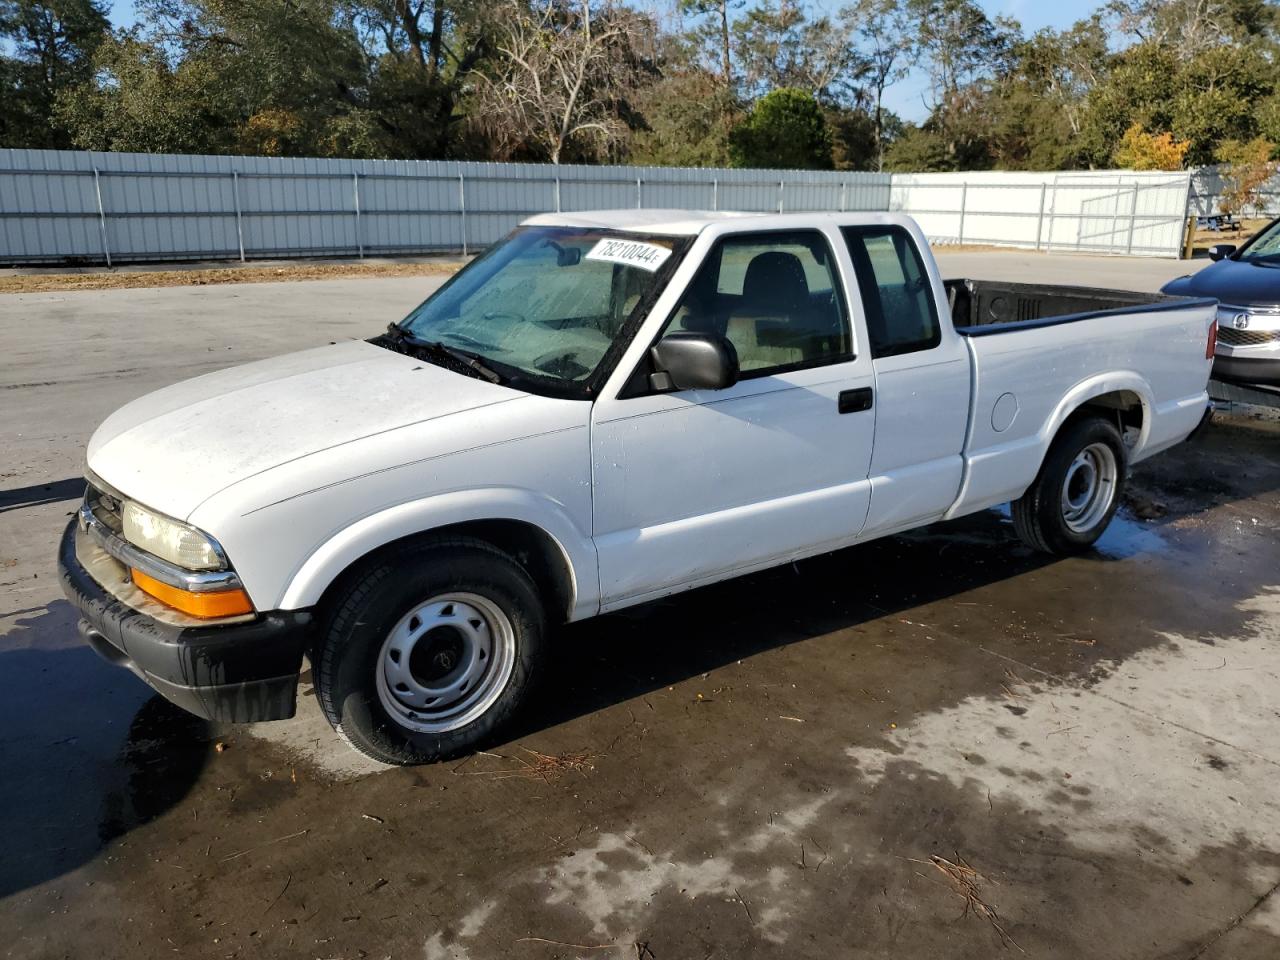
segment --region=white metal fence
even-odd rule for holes
[[[985,173],[898,175],[844,172],[511,164],[444,161],[378,161],[95,153],[0,149],[0,263],[113,263],[160,260],[389,255],[445,251],[471,252],[498,240],[523,218],[536,212],[633,207],[786,211],[901,210],[916,216],[934,242],[1012,245],[1043,250],[1178,256],[1188,199],[1188,175],[1126,173],[1052,174]]]
[[[886,175],[831,172],[538,165],[435,161],[371,161],[87,153],[64,151],[2,150],[0,158],[0,262],[66,261],[115,262],[150,260],[370,255],[475,250],[500,239],[525,217],[539,212],[636,207],[755,210],[882,210],[887,208],[889,179]]]
[[[1120,171],[1055,173],[986,172],[894,175],[889,208],[912,214],[934,244],[992,244],[1048,251],[1160,256],[1179,256],[1184,231],[1189,183],[1187,173],[1139,173]]]

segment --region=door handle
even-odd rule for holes
[[[873,407],[873,392],[871,387],[864,387],[841,391],[838,395],[838,414],[844,414],[869,410]]]

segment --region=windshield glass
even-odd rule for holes
[[[528,228],[518,231],[473,262],[415,310],[398,326],[416,340],[440,343],[490,362],[499,372],[505,368],[570,384],[586,380],[598,367],[635,308],[655,284],[659,269],[674,253],[676,238],[625,234],[579,228]]]
[[[1247,262],[1257,262],[1280,263],[1280,219],[1271,224],[1248,243],[1237,256],[1239,260]]]

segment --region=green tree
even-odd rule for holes
[[[101,0],[0,0],[0,145],[11,147],[59,148],[71,146],[71,138],[49,120],[60,92],[91,77],[94,52],[108,36],[107,5]]]
[[[1280,165],[1271,159],[1277,145],[1260,136],[1248,142],[1243,142],[1233,139],[1224,141],[1218,148],[1216,158],[1221,165],[1220,170],[1224,187],[1221,199],[1221,208],[1224,213],[1239,214],[1252,207],[1255,212],[1263,207],[1262,189],[1275,176]]]
[[[934,129],[925,126],[909,125],[888,147],[885,157],[885,169],[894,172],[935,172],[953,169],[953,160],[944,137]]]
[[[730,150],[733,166],[753,168],[831,169],[833,165],[831,132],[818,102],[809,91],[785,88],[770,92],[756,101],[746,119],[731,132]]]
[[[224,153],[234,151],[239,118],[233,90],[226,85],[227,67],[215,58],[186,59],[173,66],[158,48],[133,36],[122,36],[102,44],[94,58],[99,80],[62,91],[54,113],[59,126],[68,131],[76,146],[89,150],[192,153]]]
[[[1118,54],[1107,77],[1091,90],[1081,136],[1083,154],[1091,164],[1105,165],[1124,132],[1136,123],[1148,130],[1167,131],[1190,144],[1186,160],[1191,166],[1211,163],[1218,144],[1227,139],[1250,140],[1259,133],[1260,106],[1275,89],[1276,68],[1264,44],[1253,42],[1209,48],[1183,61],[1174,47],[1148,40]]]
[[[422,158],[449,156],[459,138],[459,104],[474,68],[483,56],[487,34],[481,13],[463,0],[380,0],[139,0],[140,27],[102,47],[91,76],[59,97],[57,113],[75,143],[84,146],[111,144],[119,150],[176,149],[287,154]]]
[[[634,134],[628,159],[631,163],[698,167],[730,165],[729,132],[739,107],[736,97],[724,87],[719,77],[697,68],[670,72],[660,80],[637,94],[636,108],[644,119],[644,127]]]
[[[841,15],[852,34],[862,60],[862,76],[870,103],[875,152],[875,171],[883,170],[887,141],[886,114],[883,103],[886,90],[906,77],[910,70],[911,53],[915,42],[915,32],[904,0],[858,0],[853,6],[844,8]]]
[[[989,125],[986,117],[974,115],[974,109],[986,105],[988,88],[994,79],[1008,70],[1013,47],[1022,30],[1016,22],[1005,18],[990,19],[974,0],[907,0],[917,37],[915,53],[927,66],[931,83],[932,109],[928,125],[942,137],[951,167],[955,169],[986,166],[990,161],[988,146],[982,138]]]
[[[712,51],[718,67],[722,86],[726,89],[732,89],[734,82],[731,31],[731,10],[741,7],[743,0],[678,0],[677,7],[682,14],[693,17],[697,22],[688,36],[699,48]]]
[[[883,110],[878,123],[872,112],[864,108],[831,107],[825,111],[828,126],[831,130],[833,145],[833,166],[837,170],[876,171],[882,169],[882,141],[891,139],[902,127],[901,121],[891,111]]]
[[[1079,22],[1067,31],[1042,30],[1013,47],[1009,69],[995,80],[986,104],[991,116],[991,150],[993,165],[1002,169],[1052,170],[1078,167],[1081,155],[1079,136],[1083,124],[1089,90],[1105,75],[1108,59],[1107,38],[1099,18]]]
[[[793,0],[759,0],[758,4],[737,20],[733,27],[743,88],[747,96],[760,96],[774,90],[789,88],[804,90],[825,104],[847,104],[860,98],[856,80],[865,68],[846,26],[825,16],[812,18]]]

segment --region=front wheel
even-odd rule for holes
[[[546,620],[532,579],[514,560],[486,543],[464,537],[409,545],[384,556],[354,577],[336,600],[316,650],[316,690],[328,722],[358,751],[387,764],[429,763],[477,748],[509,720],[531,689]]]
[[[1039,551],[1059,555],[1078,553],[1089,548],[1102,535],[1116,511],[1127,472],[1127,457],[1120,433],[1114,425],[1102,418],[1090,417],[1070,423],[1055,440],[1035,481],[1025,494],[1012,504],[1012,518],[1019,537],[1029,546]]]

